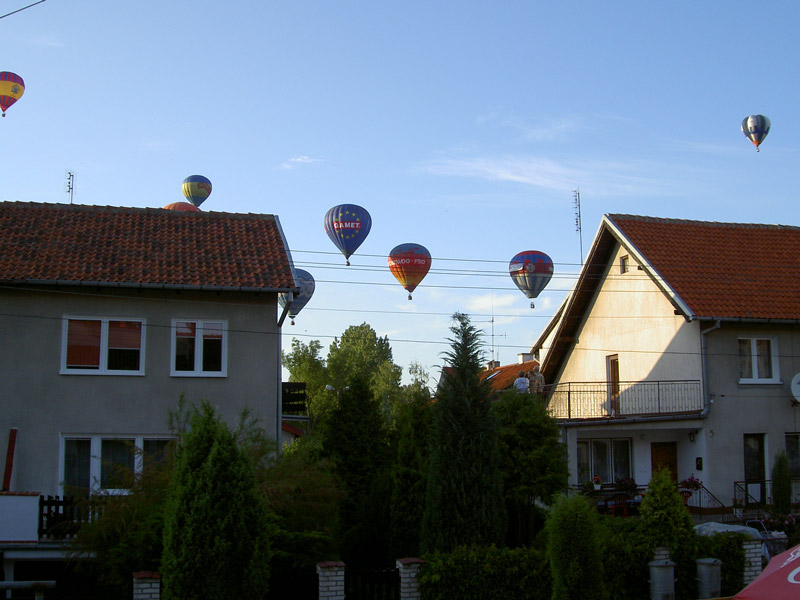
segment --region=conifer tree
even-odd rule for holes
[[[162,567],[165,600],[236,599],[261,599],[267,591],[270,559],[267,514],[262,498],[257,492],[252,462],[237,446],[236,438],[207,402],[192,411],[188,430],[179,441],[165,515]]]
[[[451,350],[445,353],[447,363],[433,409],[434,421],[431,442],[430,466],[422,531],[422,548],[424,552],[449,551],[459,545],[480,544],[502,544],[505,534],[506,515],[501,483],[496,425],[491,411],[489,387],[478,378],[482,365],[480,334],[466,315],[455,313],[456,325],[452,326]]]

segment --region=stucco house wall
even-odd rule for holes
[[[175,407],[181,394],[192,402],[208,400],[232,426],[244,408],[251,408],[269,434],[277,436],[279,424],[278,412],[280,332],[276,322],[276,300],[274,295],[162,291],[108,290],[64,291],[53,288],[39,292],[14,288],[3,291],[4,314],[0,319],[0,363],[6,366],[0,393],[0,447],[6,449],[10,428],[17,428],[12,489],[60,494],[62,450],[61,440],[64,435],[133,435],[169,436],[168,410]],[[64,316],[145,318],[144,375],[60,374]],[[170,376],[171,352],[171,321],[175,319],[217,319],[227,323],[227,372],[225,377]]]

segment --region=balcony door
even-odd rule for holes
[[[606,360],[607,368],[607,377],[610,408],[611,416],[619,416],[620,410],[619,401],[620,389],[619,366],[619,358],[617,354],[607,356]]]

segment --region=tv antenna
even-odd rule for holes
[[[75,170],[65,170],[65,190],[69,197],[70,204],[74,203],[73,202],[75,185]]]
[[[575,212],[575,220],[576,232],[578,233],[580,246],[580,264],[583,265],[583,258],[582,235],[581,215],[580,194],[579,188],[573,191],[573,205]]]

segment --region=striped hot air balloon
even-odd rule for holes
[[[183,180],[182,185],[183,196],[193,205],[198,208],[209,196],[212,190],[212,186],[209,179],[201,175],[191,175]]]
[[[428,273],[432,260],[429,252],[423,245],[412,243],[406,243],[397,246],[391,250],[388,259],[389,268],[394,276],[409,293],[408,300],[412,299],[411,293]]]
[[[5,117],[6,110],[16,102],[23,94],[25,89],[24,80],[19,76],[11,72],[4,71],[0,73],[0,108],[2,111],[2,116]]]
[[[759,152],[759,147],[769,133],[771,125],[769,118],[762,115],[751,115],[742,120],[741,129],[744,134],[756,147]]]
[[[509,264],[509,272],[515,284],[530,299],[536,298],[549,282],[553,274],[554,267],[551,258],[543,252],[529,250],[521,252],[514,256]],[[534,307],[533,301],[530,308]]]

